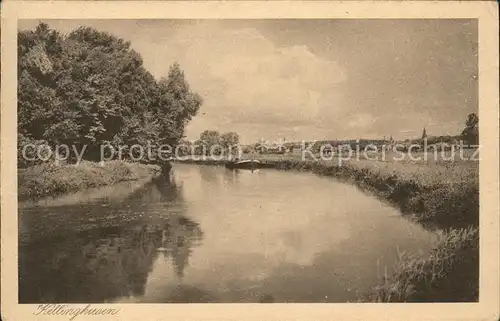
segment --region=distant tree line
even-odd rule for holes
[[[222,134],[215,130],[206,130],[200,134],[199,139],[192,141],[182,140],[179,145],[180,149],[178,154],[183,155],[189,155],[193,154],[200,155],[221,155],[236,151],[239,145],[239,135],[235,132],[227,132]]]
[[[479,128],[478,130],[479,121],[478,117],[476,113],[470,113],[465,122],[465,127],[460,134],[453,136],[449,135],[439,136],[426,136],[427,145],[442,144],[451,145],[455,145],[461,141],[466,146],[475,147],[479,142]],[[412,142],[417,143],[420,141],[418,140],[412,140]]]
[[[96,159],[99,155],[99,146],[108,143],[118,146],[150,143],[158,145],[168,144],[175,147],[183,136],[185,126],[197,113],[202,103],[201,97],[192,91],[179,65],[175,63],[171,65],[168,75],[157,81],[144,67],[142,57],[130,47],[131,43],[108,33],[84,26],[64,35],[41,22],[34,30],[26,30],[18,32],[18,150],[20,155],[24,144],[45,142],[50,146],[64,144],[82,147],[86,146],[84,159]],[[25,165],[25,160],[18,156],[20,166]]]
[[[383,139],[360,139],[338,140],[320,140],[314,142],[310,150],[314,153],[319,153],[322,149],[324,153],[338,152],[344,147],[354,150],[358,148],[361,151],[368,147],[376,146],[377,148],[386,147],[396,144],[399,151],[408,151],[408,145],[419,145],[423,148],[423,141],[426,140],[428,146],[439,144],[445,144],[450,145],[458,144],[461,140],[465,146],[475,147],[479,142],[478,127],[479,121],[478,116],[474,113],[469,114],[465,123],[465,127],[461,133],[457,135],[427,136],[425,127],[421,137],[413,139],[407,139],[403,141],[396,141],[390,136],[389,140]],[[302,148],[302,143],[298,142],[287,142],[277,148],[263,148],[267,151],[278,153],[283,153]],[[255,143],[254,148],[259,151],[263,150],[262,143]],[[309,146],[310,143],[306,143],[305,146]]]

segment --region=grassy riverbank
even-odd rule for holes
[[[103,164],[102,166],[98,163],[84,161],[77,165],[57,165],[50,163],[37,165],[23,169],[19,169],[18,174],[18,197],[20,200],[36,198],[46,196],[52,196],[65,193],[78,191],[84,189],[109,185],[125,181],[136,180],[154,175],[159,172],[159,167],[152,165],[147,165],[122,161],[110,161]]]
[[[284,170],[309,171],[319,175],[328,176],[355,184],[359,188],[399,207],[403,214],[429,228],[436,230],[439,235],[439,241],[428,258],[424,260],[413,259],[411,254],[402,256],[398,262],[394,274],[384,276],[380,285],[368,297],[364,297],[359,301],[380,302],[408,302],[412,301],[429,302],[474,301],[478,300],[479,276],[479,173],[478,162],[406,162],[358,160],[344,161],[340,167],[337,162],[285,159],[277,159],[261,158],[266,167]],[[189,160],[183,162],[211,165],[224,165],[226,161],[197,161]]]
[[[380,285],[375,288],[373,292],[361,301],[376,302],[473,302],[478,300],[479,294],[479,232],[477,228],[470,227],[462,229],[455,229],[439,233],[439,240],[427,259],[415,259],[408,255],[402,255],[396,265],[394,274],[384,276]]]

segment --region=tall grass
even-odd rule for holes
[[[439,233],[439,241],[427,259],[415,259],[408,255],[401,255],[393,275],[384,275],[382,283],[374,289],[373,293],[365,300],[373,302],[469,302],[478,300],[479,290],[479,233],[477,228],[470,227],[465,229],[455,229]]]
[[[86,161],[84,161],[76,165],[56,165],[52,163],[46,163],[37,165],[23,169],[19,169],[18,174],[18,198],[22,200],[30,198],[36,198],[44,196],[50,196],[77,191],[83,189],[108,185],[129,180],[135,180],[154,175],[159,171],[159,167],[152,165],[147,165],[122,161],[109,161],[102,164]]]

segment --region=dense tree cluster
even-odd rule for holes
[[[239,135],[234,132],[228,132],[221,134],[215,130],[206,130],[201,133],[199,139],[194,142],[194,153],[199,155],[202,154],[208,155],[211,154],[219,155],[232,152],[239,146]]]
[[[100,145],[108,143],[129,146],[148,143],[176,145],[183,136],[185,126],[198,111],[202,102],[201,97],[191,91],[182,71],[176,62],[171,66],[168,75],[158,81],[144,68],[141,56],[130,48],[130,43],[107,33],[87,27],[81,27],[66,35],[50,28],[45,23],[40,23],[35,30],[26,30],[18,32],[18,132],[19,152],[27,142],[36,142],[45,141],[50,146],[61,144],[77,146],[86,146],[85,158],[92,159],[98,156]]]
[[[474,113],[470,113],[472,114],[469,114],[467,119],[465,123],[465,127],[461,134],[465,142],[469,144],[476,145],[479,143],[479,128],[478,130],[479,121],[478,116]]]

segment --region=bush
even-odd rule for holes
[[[82,189],[113,184],[119,182],[129,180],[135,180],[154,175],[159,172],[159,167],[154,165],[147,165],[136,163],[130,163],[122,161],[112,161],[102,164],[86,161],[84,161],[77,165],[65,165],[57,166],[53,163],[46,163],[33,166],[24,169],[20,169],[18,173],[18,195],[19,199],[34,198],[45,196],[77,191]]]

